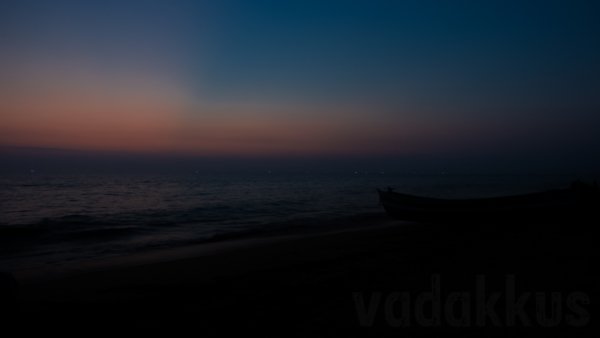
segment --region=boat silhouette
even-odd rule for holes
[[[442,222],[484,222],[488,223],[501,222],[539,221],[546,222],[562,222],[575,219],[588,219],[597,215],[598,206],[600,206],[600,192],[596,184],[592,185],[576,182],[567,188],[518,195],[481,198],[459,199],[447,199],[418,196],[396,192],[389,188],[385,190],[377,189],[380,201],[387,213],[394,218],[411,221]]]

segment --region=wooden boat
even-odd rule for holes
[[[417,196],[395,192],[390,188],[386,191],[378,190],[380,201],[388,214],[393,217],[400,219],[414,221],[441,222],[485,222],[490,223],[502,221],[543,221],[548,222],[563,221],[576,218],[583,218],[595,215],[599,205],[600,195],[597,185],[590,185],[579,183],[575,183],[569,188],[520,195],[473,199],[446,199]]]

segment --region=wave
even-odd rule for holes
[[[92,229],[84,229],[63,234],[64,239],[83,240],[106,240],[116,238],[121,238],[129,236],[133,236],[138,233],[140,233],[140,229],[134,226],[118,226],[114,227],[107,227]]]

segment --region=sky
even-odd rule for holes
[[[5,0],[0,3],[0,148],[14,153],[24,149],[60,149],[79,152],[119,152],[187,156],[221,156],[313,158],[344,156],[389,158],[416,157],[523,159],[545,163],[572,162],[587,166],[600,151],[600,50],[600,4],[593,1],[321,1],[227,0],[222,1],[158,0],[137,1]]]

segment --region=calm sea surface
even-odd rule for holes
[[[332,220],[359,214],[383,212],[377,201],[376,188],[394,187],[397,191],[437,197],[466,197],[489,196],[533,191],[567,186],[572,178],[557,176],[436,176],[392,175],[384,173],[350,172],[342,175],[284,174],[269,173],[249,175],[204,175],[200,174],[143,176],[129,175],[44,175],[34,174],[3,176],[0,180],[0,270],[34,269],[40,267],[58,266],[111,256],[118,256],[140,251],[174,247],[232,236],[295,228],[325,226]]]

